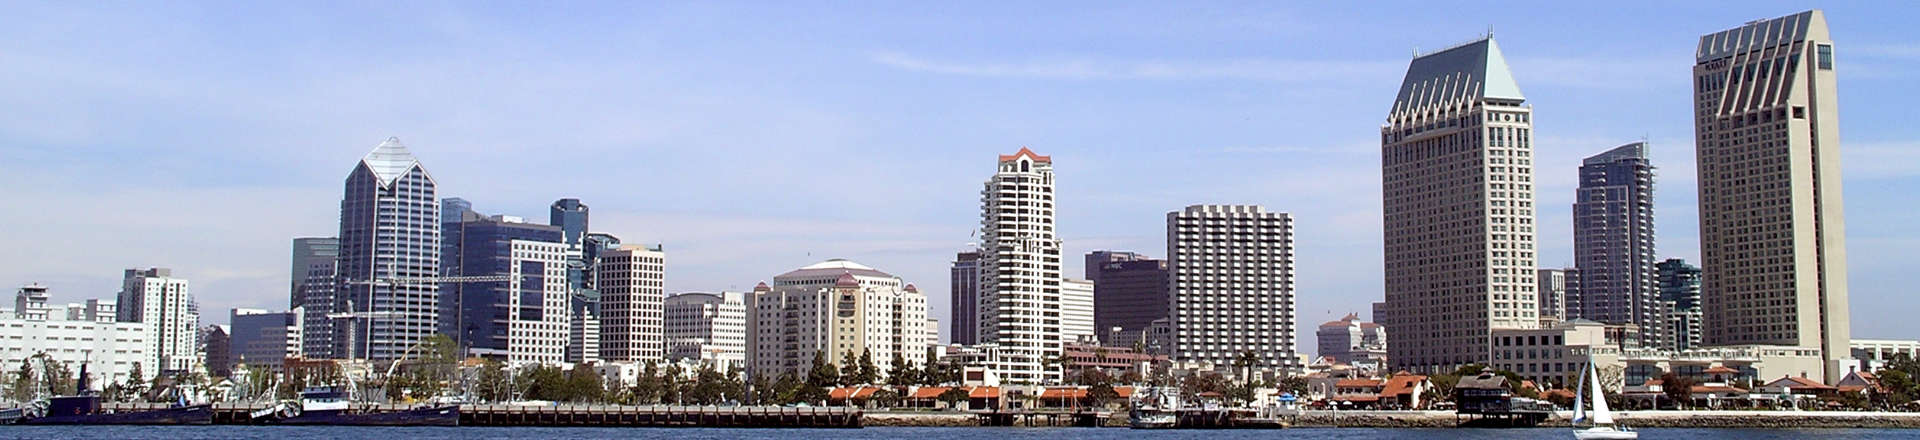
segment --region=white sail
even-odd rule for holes
[[[1574,401],[1575,406],[1573,416],[1571,423],[1578,425],[1586,421],[1585,405],[1584,402],[1587,386],[1587,369],[1582,369],[1577,384],[1577,389]]]
[[[1614,423],[1609,413],[1603,390],[1597,374],[1597,369],[1590,359],[1588,368],[1592,392],[1593,420],[1596,425],[1610,425]]]

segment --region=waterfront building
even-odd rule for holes
[[[274,372],[282,372],[286,358],[300,357],[302,345],[301,341],[300,314],[298,310],[287,312],[270,312],[258,309],[236,308],[230,311],[229,358],[233,364],[267,369]]]
[[[1647,143],[1636,141],[1584,159],[1579,169],[1579,182],[1573,207],[1574,247],[1579,289],[1567,291],[1567,317],[1617,324],[1633,324],[1641,328],[1642,346],[1666,345],[1665,327],[1669,309],[1660,302],[1656,278],[1656,261],[1653,216],[1654,167],[1650,163]]]
[[[979,311],[981,273],[980,268],[981,251],[958,252],[950,267],[950,330],[949,339],[956,344],[976,344],[979,340],[979,325],[981,318]]]
[[[682,293],[665,299],[665,335],[668,346],[667,358],[671,360],[691,359],[709,363],[721,369],[745,364],[748,332],[746,294],[741,292],[721,292],[717,293]]]
[[[1826,361],[1824,381],[1837,381],[1850,364],[1847,267],[1834,47],[1822,11],[1814,10],[1755,22],[1700,37],[1693,71],[1705,334],[1703,342],[1708,346],[1761,344],[1817,347]]]
[[[450,335],[463,354],[517,362],[558,363],[565,359],[566,347],[572,339],[573,316],[569,258],[579,252],[563,243],[563,230],[556,226],[526,222],[523,218],[502,215],[486,216],[473,211],[470,204],[443,204],[441,268],[449,277],[506,277],[505,281],[453,282],[442,284],[442,333]]]
[[[1118,378],[1130,373],[1142,378],[1152,377],[1154,366],[1163,364],[1168,360],[1166,356],[1136,352],[1130,347],[1106,346],[1078,344],[1068,344],[1065,349],[1065,357],[1068,361],[1061,364],[1065,376],[1070,378],[1075,377],[1085,370],[1099,370],[1114,378]]]
[[[1383,364],[1386,359],[1386,344],[1387,339],[1384,327],[1376,323],[1361,321],[1355,313],[1350,313],[1341,319],[1321,324],[1316,331],[1317,347],[1317,356],[1328,358],[1339,364],[1353,365],[1372,364]]]
[[[1590,360],[1600,366],[1619,366],[1623,345],[1630,343],[1622,337],[1637,337],[1637,332],[1624,331],[1630,325],[1612,325],[1584,319],[1574,319],[1557,323],[1551,327],[1535,329],[1497,329],[1492,333],[1494,360],[1489,364],[1495,368],[1513,372],[1546,388],[1569,388],[1574,386],[1580,372]],[[1619,389],[1620,384],[1607,384]]]
[[[397,279],[426,279],[440,276],[440,207],[434,179],[398,139],[390,137],[374,148],[353,168],[345,182],[339,220],[339,256],[336,263],[335,287],[330,310],[320,316],[323,321],[329,313],[355,313],[360,317],[331,322],[331,357],[380,361],[392,360],[440,330],[441,301],[438,284],[386,282]]]
[[[1156,320],[1167,318],[1169,309],[1168,292],[1169,268],[1165,260],[1155,259],[1134,252],[1101,250],[1090,252],[1086,257],[1086,277],[1094,283],[1094,326],[1104,345],[1132,347],[1143,331]]]
[[[1701,270],[1682,259],[1672,258],[1656,264],[1657,284],[1661,301],[1669,307],[1665,335],[1668,342],[1661,345],[1669,349],[1679,351],[1702,347]]]
[[[924,365],[929,339],[925,295],[896,276],[855,262],[834,259],[800,268],[774,277],[771,285],[762,282],[753,290],[750,304],[749,355],[750,370],[755,377],[775,378],[788,374],[804,379],[816,355],[824,355],[828,363],[843,367],[855,362],[865,353],[882,372],[891,369],[896,354],[914,365]]]
[[[1494,39],[1490,36],[1413,58],[1385,124],[1381,126],[1386,303],[1389,358],[1396,368],[1422,372],[1449,372],[1460,366],[1491,361],[1488,343],[1493,329],[1538,328],[1532,165],[1532,114]]]
[[[665,349],[664,320],[664,261],[666,256],[662,248],[637,245],[619,245],[615,248],[598,251],[595,263],[595,284],[601,295],[600,309],[599,356],[603,360],[641,362],[664,359]]]
[[[997,162],[997,171],[984,185],[981,195],[981,232],[982,242],[980,327],[981,342],[998,344],[1004,352],[994,369],[1005,373],[1003,379],[1011,383],[1057,383],[1060,379],[1057,369],[1043,368],[1048,359],[1060,358],[1065,341],[1056,307],[1061,304],[1062,252],[1055,225],[1055,184],[1051,158],[1037,154],[1024,147],[1013,155],[999,155]]]
[[[1624,381],[1627,386],[1644,386],[1648,380],[1657,379],[1669,372],[1687,376],[1701,382],[1722,382],[1742,390],[1753,390],[1769,379],[1787,376],[1802,377],[1817,377],[1823,367],[1822,355],[1817,348],[1807,347],[1756,345],[1716,346],[1680,351],[1653,349],[1628,349],[1621,352],[1621,361],[1624,365]]]
[[[293,239],[292,276],[294,283],[294,299],[289,308],[300,311],[298,327],[303,330],[298,355],[305,358],[318,359],[333,358],[332,321],[326,315],[333,312],[335,290],[337,286],[336,269],[339,252],[339,240],[335,237],[306,237]]]
[[[0,313],[0,364],[14,371],[32,357],[42,354],[75,372],[83,362],[95,379],[90,388],[97,391],[112,383],[125,383],[137,367],[143,372],[143,381],[159,373],[151,364],[155,359],[150,353],[156,346],[149,343],[150,328],[144,322],[128,322],[119,320],[117,301],[90,299],[81,304],[49,305],[49,288],[35,284],[21,287],[17,292],[12,308]]]
[[[1171,293],[1170,322],[1173,340],[1171,358],[1182,363],[1210,363],[1217,368],[1227,368],[1241,353],[1254,352],[1263,368],[1278,371],[1298,371],[1302,366],[1297,362],[1292,216],[1253,205],[1194,205],[1167,214],[1167,232]]]
[[[144,339],[151,345],[146,351],[148,359],[142,364],[159,367],[152,372],[188,372],[200,367],[198,335],[199,324],[198,307],[191,294],[188,280],[173,277],[170,268],[149,268],[145,269],[128,269],[124,272],[122,288],[118,295],[117,319],[122,322],[135,322],[144,324],[146,335]]]
[[[1538,301],[1538,315],[1543,327],[1548,327],[1551,323],[1569,319],[1567,304],[1571,287],[1578,285],[1579,269],[1567,268],[1565,269],[1538,269],[1536,273],[1536,290]]]
[[[1060,288],[1062,301],[1059,307],[1059,318],[1061,329],[1062,340],[1084,344],[1097,344],[1095,321],[1097,304],[1095,294],[1097,287],[1094,281],[1068,278],[1061,281]]]
[[[1920,340],[1868,339],[1852,339],[1849,344],[1851,356],[1858,360],[1857,371],[1876,372],[1882,369],[1897,356],[1905,356],[1909,359],[1920,359]]]

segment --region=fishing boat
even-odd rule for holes
[[[1590,359],[1582,373],[1574,400],[1575,406],[1572,422],[1575,438],[1581,440],[1599,440],[1638,439],[1638,433],[1626,426],[1616,424],[1612,418],[1599,382],[1596,367]],[[1586,411],[1584,403],[1591,400],[1592,412]]]
[[[53,397],[34,403],[30,416],[21,419],[20,423],[30,425],[204,425],[213,423],[210,405],[189,405],[183,395],[178,396],[175,404],[170,408],[151,410],[115,412],[101,412],[101,397],[88,389],[87,366],[82,364],[77,382],[75,395]]]
[[[375,426],[459,426],[459,405],[428,406],[396,411],[379,411],[363,405],[356,405],[348,392],[332,387],[318,387],[302,391],[299,401],[290,401],[252,414],[258,422],[270,424],[294,425]]]
[[[1129,427],[1136,429],[1165,429],[1177,427],[1178,422],[1179,396],[1177,390],[1171,390],[1160,387],[1149,387],[1132,399],[1129,414]]]

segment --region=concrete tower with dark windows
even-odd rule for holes
[[[981,342],[998,344],[1003,354],[989,368],[1002,373],[1001,378],[1008,383],[1057,383],[1061,378],[1060,369],[1042,366],[1064,354],[1059,307],[1061,303],[1062,259],[1061,243],[1055,230],[1055,185],[1051,158],[1023,148],[1014,154],[998,156],[996,173],[985,183],[981,195],[982,279]]]
[[[1669,341],[1665,348],[1678,351],[1702,347],[1701,330],[1702,321],[1701,294],[1701,270],[1682,259],[1672,258],[1656,264],[1657,282],[1661,302],[1670,307],[1667,312],[1666,334]]]
[[[1489,342],[1493,328],[1538,328],[1535,243],[1531,112],[1494,39],[1490,36],[1413,58],[1381,132],[1382,151],[1385,294],[1389,359],[1395,368],[1429,372],[1450,371],[1461,365],[1490,362]]]
[[[333,358],[332,321],[325,316],[333,311],[335,289],[337,285],[335,273],[339,250],[339,240],[335,237],[294,238],[292,260],[293,300],[289,309],[298,312],[299,327],[303,332],[297,354],[308,359],[324,359]]]
[[[1847,267],[1837,98],[1835,50],[1822,11],[1813,10],[1755,22],[1700,37],[1693,73],[1704,309],[1706,345],[1768,344],[1818,348],[1825,363],[1826,382],[1837,382],[1850,365]]]
[[[1663,345],[1667,339],[1664,324],[1668,309],[1660,302],[1656,281],[1656,262],[1653,214],[1654,169],[1650,162],[1647,143],[1636,141],[1585,159],[1579,169],[1579,182],[1573,207],[1574,249],[1579,289],[1567,291],[1567,319],[1584,319],[1611,324],[1631,324],[1639,326],[1640,346],[1655,347]]]
[[[950,341],[955,344],[972,345],[979,343],[979,311],[981,271],[980,262],[981,251],[959,252],[951,264],[950,275]]]
[[[393,359],[439,330],[440,298],[438,284],[421,282],[403,283],[385,282],[397,279],[426,279],[440,276],[440,207],[434,179],[398,139],[390,137],[374,148],[348,174],[340,207],[339,243],[333,311],[363,314],[359,318],[338,320],[331,325],[334,357],[384,361]]]

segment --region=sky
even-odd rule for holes
[[[468,198],[480,212],[543,219],[552,200],[577,196],[592,207],[592,229],[666,248],[668,292],[742,290],[782,272],[828,258],[847,258],[897,274],[929,294],[935,317],[948,318],[948,262],[975,239],[981,186],[994,170],[994,157],[1026,147],[1055,158],[1059,218],[1069,275],[1081,274],[1081,254],[1101,248],[1165,255],[1164,214],[1201,203],[1257,204],[1295,216],[1297,313],[1303,328],[1367,308],[1383,296],[1378,133],[1412,54],[1494,34],[1535,114],[1539,263],[1547,267],[1571,265],[1571,201],[1579,159],[1622,144],[1647,139],[1658,171],[1655,213],[1659,255],[1699,261],[1690,94],[1691,54],[1700,35],[1814,7],[1789,2],[1376,2],[1340,7],[1272,2],[685,2],[0,2],[0,159],[0,284],[48,284],[57,303],[114,296],[125,268],[160,266],[190,280],[206,324],[225,323],[230,307],[286,309],[291,238],[335,235],[343,181],[361,157],[389,135],[402,139],[438,181],[440,196]],[[1911,269],[1920,236],[1906,221],[1920,216],[1920,132],[1907,102],[1920,95],[1920,36],[1910,29],[1920,3],[1838,2],[1825,9],[1836,47],[1854,337],[1920,339],[1919,301],[1897,272]]]

